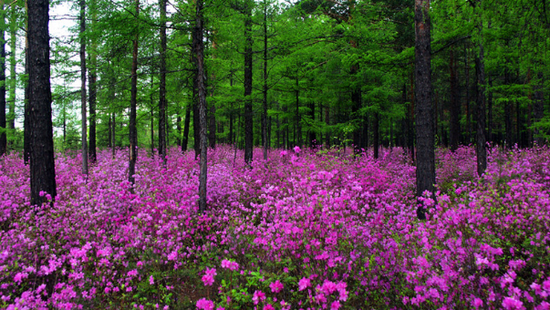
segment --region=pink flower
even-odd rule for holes
[[[202,280],[206,286],[209,286],[213,284],[214,282],[214,277],[217,275],[216,270],[215,268],[206,268],[206,270],[205,274],[202,278]]]
[[[221,264],[222,267],[233,271],[238,269],[239,268],[239,264],[236,262],[234,262],[224,259]]]
[[[311,286],[311,282],[309,278],[302,278],[299,282],[299,291],[301,291]]]
[[[300,153],[301,150],[299,146],[295,146],[294,149],[294,150],[296,153]]]
[[[502,303],[503,308],[509,310],[524,310],[525,308],[522,302],[513,298],[514,297],[505,297]]]
[[[205,298],[201,298],[203,299],[198,300],[196,304],[197,309],[209,310],[213,310],[214,309],[214,305],[213,301],[209,300],[206,300]]]
[[[339,301],[335,301],[331,304],[331,308],[329,309],[334,310],[338,310],[340,307],[341,306]]]
[[[254,303],[254,305],[256,305],[260,302],[264,301],[266,298],[265,293],[264,293],[261,291],[255,291],[253,295],[252,299]]]
[[[483,301],[479,298],[475,298],[473,302],[473,306],[477,308],[482,307],[483,305]]]
[[[154,277],[151,275],[149,279],[150,286],[151,285],[155,284],[154,283]]]
[[[275,310],[273,306],[269,304],[266,304],[263,309],[264,310]]]
[[[271,283],[270,286],[271,289],[273,293],[277,293],[281,291],[284,287],[282,283],[278,280],[275,280],[277,281]]]

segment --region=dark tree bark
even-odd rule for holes
[[[244,28],[245,30],[244,34],[245,38],[244,61],[244,106],[245,140],[245,162],[249,165],[253,159],[253,123],[252,92],[252,84],[253,78],[252,74],[253,56],[252,23],[252,4],[250,0],[245,0],[245,15]]]
[[[477,122],[476,145],[477,169],[478,175],[482,176],[487,167],[486,140],[486,118],[485,95],[485,80],[484,57],[484,50],[481,42],[479,45],[479,53],[475,60],[477,81],[476,85],[477,99],[476,97],[477,113]]]
[[[488,141],[492,143],[494,140],[492,129],[493,125],[493,91],[491,90],[487,91],[487,95],[488,111],[487,110],[488,118],[487,129],[488,127],[487,137]],[[489,83],[488,81],[489,89],[491,89],[493,85],[492,83],[492,79],[493,78],[489,77]]]
[[[352,108],[352,115],[360,124],[357,129],[353,132],[353,136],[354,154],[361,154],[361,143],[362,137],[363,131],[362,133],[363,126],[361,126],[363,117],[359,116],[359,110],[361,109],[362,101],[362,95],[361,90],[359,85],[353,89],[351,94]],[[354,78],[357,74],[357,66],[352,66],[352,75]]]
[[[89,157],[91,163],[95,163],[97,159],[97,143],[96,145],[97,117],[96,109],[97,103],[97,45],[94,39],[92,39],[91,46],[90,58],[89,79],[89,101],[90,117],[89,140]],[[92,17],[91,26],[94,31],[95,23],[97,17],[96,10],[97,10],[95,0],[92,0],[89,6]]]
[[[30,120],[30,110],[29,99],[30,95],[29,82],[25,83],[24,96],[24,149],[23,153],[24,160],[24,164],[28,165],[30,162],[31,142],[32,136],[32,130]],[[25,7],[27,14],[27,30],[25,38],[25,72],[28,76],[30,74],[29,63],[29,49],[28,20],[28,1],[25,1]],[[51,90],[50,95],[51,97]]]
[[[539,81],[535,87],[534,98],[535,102],[534,103],[534,121],[539,122],[543,118],[544,114],[544,107],[543,78],[543,73],[539,72],[537,76]],[[535,132],[534,132],[537,145],[544,145],[544,139],[541,135],[540,130],[541,129],[535,128]]]
[[[166,53],[167,49],[166,26],[166,0],[159,0],[160,14],[161,25],[160,30],[160,59],[159,68],[160,72],[159,83],[159,135],[158,152],[163,161],[163,165],[166,166],[167,161],[166,157],[167,153],[166,146],[166,109],[167,105],[166,96]]]
[[[7,125],[9,129],[15,129],[15,111],[17,80],[17,76],[16,72],[17,62],[16,56],[17,50],[16,44],[17,40],[17,31],[18,27],[17,20],[17,7],[14,5],[11,6],[10,21],[10,75],[9,100],[9,111],[7,117]]]
[[[198,106],[200,122],[200,164],[199,187],[199,212],[204,213],[206,209],[207,183],[207,132],[206,109],[206,100],[205,77],[204,59],[203,24],[203,0],[197,0],[196,5],[195,28],[194,32],[197,36],[196,55],[197,87],[199,106]]]
[[[112,150],[111,148],[112,153],[112,157],[114,160],[116,153],[116,115],[113,111],[112,116],[112,123],[111,121],[112,128],[111,132],[112,136]]]
[[[434,132],[434,118],[431,99],[432,94],[431,73],[431,63],[430,21],[429,14],[430,0],[415,0],[415,31],[416,35],[415,44],[415,87],[416,121],[417,159],[416,181],[418,198],[426,191],[430,192],[432,196],[434,195],[435,173]],[[420,203],[417,210],[417,217],[420,219],[426,219],[424,205]]]
[[[505,125],[506,147],[511,150],[513,145],[512,128],[511,109],[510,104],[510,100],[507,99],[505,102]],[[505,86],[510,84],[510,75],[508,67],[509,63],[507,61],[505,71],[504,82]]]
[[[268,157],[268,147],[267,126],[268,92],[268,38],[267,15],[267,1],[264,1],[264,23],[263,27],[264,33],[264,38],[263,65],[263,102],[262,125],[262,133],[263,155],[265,161]]]
[[[0,5],[0,157],[7,152],[6,117],[6,77],[5,72],[6,68],[5,41],[4,35],[5,23],[5,13],[3,1]]]
[[[138,45],[139,34],[137,30],[133,42],[133,52],[131,76],[131,103],[129,126],[129,161],[128,180],[132,185],[132,190],[135,183],[135,166],[137,159],[137,130],[136,126],[137,106],[137,87]],[[135,0],[135,8],[136,22],[138,22],[138,18],[140,5],[139,0]]]
[[[374,147],[373,155],[374,159],[378,159],[379,157],[379,139],[380,135],[379,124],[379,112],[375,112],[374,114],[373,127],[373,149]]]
[[[182,152],[186,152],[188,149],[188,144],[190,127],[190,123],[191,111],[192,108],[189,104],[186,109],[186,113],[185,118],[183,135],[181,148]]]
[[[87,72],[86,61],[86,39],[84,34],[86,30],[86,17],[85,13],[86,7],[86,0],[79,0],[80,10],[80,58],[81,80],[81,140],[82,162],[82,173],[88,175],[88,156],[87,133],[87,109],[86,76]]]
[[[296,127],[297,131],[295,133],[295,145],[302,146],[302,136],[301,119],[301,115],[299,110],[300,104],[300,99],[299,77],[297,73],[296,78],[296,93],[295,91],[296,99],[295,113],[296,117]]]
[[[469,60],[468,48],[466,44],[464,46],[464,53],[465,75],[465,97],[466,119],[466,131],[464,140],[466,145],[470,144],[471,140],[471,123],[470,94],[470,85],[469,76],[470,78],[469,69],[470,69]]]
[[[51,101],[50,74],[50,63],[49,32],[48,28],[49,16],[49,0],[43,0],[28,1],[28,42],[29,104],[29,125],[32,126],[30,145],[30,172],[31,194],[31,204],[36,205],[47,201],[44,191],[54,199],[57,194],[56,189],[54,154]]]
[[[450,51],[450,105],[451,103],[450,112],[450,148],[453,152],[457,150],[460,138],[460,104],[458,90],[458,82],[456,60],[454,56],[454,47]]]

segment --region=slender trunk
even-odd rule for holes
[[[155,153],[154,150],[155,146],[154,129],[154,82],[154,78],[153,74],[151,74],[150,87],[151,85],[150,98],[150,130],[151,142],[150,146],[151,154],[151,158],[154,158]],[[151,66],[151,70],[153,69]]]
[[[17,20],[17,6],[12,5],[11,9],[10,18],[10,76],[9,99],[9,110],[7,118],[8,128],[15,129],[15,113],[16,99],[17,77],[16,71],[17,65],[17,61],[16,57],[17,49],[16,45],[17,41],[17,27],[18,29]]]
[[[417,167],[416,174],[417,196],[421,197],[425,191],[430,192],[430,195],[434,196],[435,172],[434,131],[434,118],[431,99],[432,86],[431,79],[431,64],[430,21],[429,14],[430,0],[415,0],[415,31],[416,35],[415,44],[415,91],[416,113]],[[417,217],[420,219],[426,219],[424,205],[420,202],[417,211]]]
[[[245,47],[244,56],[244,97],[245,111],[244,115],[245,119],[245,161],[249,165],[253,159],[253,125],[252,92],[252,84],[253,78],[252,73],[253,57],[252,22],[252,4],[250,0],[245,0],[246,9],[245,7],[246,13],[244,24]]]
[[[505,121],[506,141],[506,145],[508,149],[511,149],[513,145],[512,130],[511,109],[510,104],[510,100],[506,98],[505,103]],[[510,75],[508,67],[509,67],[509,63],[507,61],[506,64],[504,82],[505,86],[510,84]]]
[[[159,68],[160,72],[159,83],[159,147],[159,155],[163,161],[163,165],[166,166],[167,161],[166,154],[167,156],[166,147],[166,109],[167,105],[166,96],[166,53],[167,49],[166,28],[166,0],[159,0],[161,28],[160,29],[160,55]]]
[[[109,113],[108,124],[108,136],[107,147],[110,148],[112,147],[112,119],[110,114]]]
[[[296,129],[297,129],[295,133],[295,145],[302,146],[302,141],[301,120],[301,115],[299,110],[300,102],[299,98],[300,94],[299,83],[298,73],[296,76],[296,104],[295,108],[296,122]]]
[[[133,42],[133,52],[131,76],[131,107],[130,111],[129,132],[129,143],[130,147],[129,154],[129,161],[128,180],[132,185],[132,191],[135,184],[135,166],[137,159],[137,131],[136,127],[137,101],[137,69],[138,45],[139,33],[136,32]],[[140,5],[139,0],[135,0],[135,6],[136,24],[138,21],[139,9]]]
[[[264,58],[263,79],[263,102],[262,125],[262,132],[263,154],[264,160],[267,160],[268,154],[268,149],[267,126],[267,113],[268,83],[267,85],[268,79],[268,43],[267,20],[267,1],[264,1],[264,48],[263,54]]]
[[[378,159],[379,157],[379,138],[380,134],[379,129],[379,112],[375,112],[374,114],[373,127],[373,149],[374,147],[373,155],[374,159]]]
[[[30,95],[29,91],[29,83],[27,80],[25,84],[24,95],[24,153],[23,155],[24,159],[24,164],[27,165],[30,163],[31,142],[32,136],[32,129],[30,121],[30,110],[29,99]],[[28,8],[28,1],[25,1],[26,17],[27,30],[25,38],[25,72],[28,77],[30,73],[29,62],[29,38],[28,31],[29,27]]]
[[[451,48],[450,53],[450,105],[451,103],[450,112],[450,148],[453,152],[457,150],[459,142],[460,136],[460,106],[458,90],[458,81],[456,64],[456,60],[454,56],[454,48]]]
[[[86,39],[84,34],[86,30],[86,19],[85,15],[86,5],[85,0],[80,0],[80,52],[81,86],[81,136],[82,158],[82,173],[88,175],[88,156],[87,133],[87,104],[86,81],[86,76],[87,72],[86,65]]]
[[[91,162],[95,163],[97,159],[97,143],[96,145],[97,117],[96,109],[97,101],[97,45],[92,36],[91,43],[90,59],[89,78],[89,101],[90,117],[89,140],[89,157]],[[91,0],[90,6],[90,11],[92,14],[92,19],[91,24],[92,30],[96,31],[95,26],[97,17],[96,0]]]
[[[51,196],[52,200],[57,196],[56,187],[52,119],[50,77],[50,56],[48,24],[49,20],[49,0],[44,0],[28,1],[28,48],[29,98],[29,123],[32,127],[31,133],[30,168],[31,205],[37,205],[48,201],[44,191]]]
[[[203,19],[203,0],[197,0],[196,5],[196,16],[194,33],[196,36],[197,43],[195,53],[196,51],[196,66],[197,78],[198,106],[200,122],[200,164],[199,187],[199,213],[204,213],[206,209],[207,183],[207,132],[206,109],[205,69],[204,64]]]
[[[535,100],[534,105],[534,122],[540,122],[544,115],[544,106],[543,79],[543,75],[542,71],[538,73],[538,81],[535,87],[534,100]],[[534,135],[535,135],[536,142],[539,146],[544,144],[544,139],[538,127],[535,127]]]
[[[470,119],[471,121],[470,101],[470,97],[469,89],[470,85],[469,80],[469,58],[467,45],[465,43],[464,50],[465,73],[465,87],[466,93],[465,97],[466,117],[466,134],[465,143],[466,145],[470,144],[471,140],[471,124]]]
[[[477,81],[476,85],[477,95],[476,101],[477,109],[477,123],[476,146],[477,168],[478,175],[482,176],[487,167],[486,140],[486,118],[485,95],[485,82],[484,59],[484,53],[483,44],[479,43],[479,53],[475,60]],[[481,32],[481,27],[479,31]]]
[[[191,109],[192,109],[191,105],[188,105],[186,109],[185,121],[184,125],[184,129],[182,141],[182,152],[186,152],[188,149],[189,134],[190,128]]]
[[[3,1],[0,4],[0,157],[7,152],[6,123],[6,89],[5,60],[6,62],[5,53],[5,40],[4,36],[5,30],[5,11]]]
[[[116,153],[116,115],[114,111],[112,114],[112,132],[111,130],[112,136],[112,157],[114,160]]]
[[[494,140],[492,129],[493,125],[493,95],[492,86],[493,86],[491,77],[489,77],[489,79],[488,83],[489,87],[487,91],[486,89],[487,95],[488,111],[488,122],[487,124],[488,132],[487,134],[488,142],[492,143]]]

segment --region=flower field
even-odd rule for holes
[[[53,206],[29,206],[29,171],[17,154],[0,158],[0,309],[417,309],[550,309],[550,148],[505,151],[495,148],[489,151],[487,175],[477,179],[474,148],[460,148],[455,154],[441,148],[436,155],[438,191],[437,203],[426,197],[429,207],[426,222],[416,220],[415,189],[415,168],[400,148],[382,150],[380,159],[375,161],[369,156],[357,158],[337,151],[272,151],[268,160],[263,162],[260,148],[255,151],[252,167],[245,166],[242,153],[222,145],[208,154],[208,212],[197,214],[198,165],[192,153],[181,154],[173,149],[165,169],[158,158],[152,159],[143,151],[138,158],[135,192],[131,192],[127,177],[127,151],[119,151],[114,159],[108,150],[100,153],[87,178],[81,174],[80,154],[57,154],[56,165],[58,198]]]

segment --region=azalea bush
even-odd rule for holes
[[[437,150],[437,198],[423,197],[428,206],[427,221],[416,220],[415,167],[401,148],[383,149],[378,160],[337,150],[311,151],[307,149],[272,150],[266,162],[258,148],[251,166],[245,165],[240,151],[221,146],[208,152],[208,211],[198,215],[197,195],[199,168],[193,154],[172,150],[164,167],[161,160],[140,152],[134,191],[127,181],[127,152],[120,150],[113,158],[108,151],[100,153],[88,176],[80,174],[80,154],[57,153],[56,166],[58,195],[53,205],[31,206],[29,200],[29,171],[17,153],[0,158],[0,309],[15,309],[334,309],[550,309],[550,150],[544,147],[509,151],[490,148],[487,173],[477,178],[473,148],[464,147],[452,153],[444,149]]]

